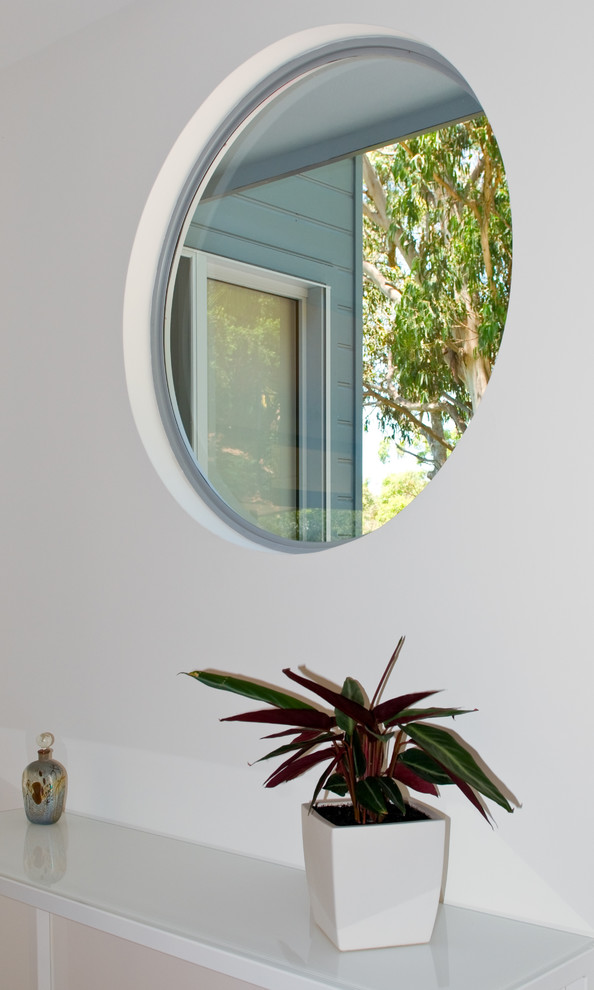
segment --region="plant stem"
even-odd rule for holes
[[[373,709],[378,702],[389,678],[404,644],[405,638],[403,635],[399,640],[397,645],[383,674],[373,697],[370,708]]]
[[[388,771],[390,778],[393,774],[398,756],[402,747],[402,744],[405,739],[405,734],[404,730],[400,729],[394,743],[393,752]]]
[[[347,784],[356,822],[360,824],[360,811],[356,797],[355,787],[356,779],[352,747],[345,747],[342,751],[340,758],[340,762],[343,769],[343,775]]]

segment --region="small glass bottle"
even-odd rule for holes
[[[25,812],[29,821],[35,824],[52,824],[58,821],[63,811],[67,788],[67,774],[63,765],[52,758],[53,733],[42,733],[37,737],[38,751],[38,759],[27,766],[23,773],[22,784]]]

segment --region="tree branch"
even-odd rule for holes
[[[441,407],[440,403],[418,404],[410,403],[398,396],[393,398],[381,394],[371,387],[368,383],[364,381],[365,396],[375,399],[380,406],[387,407],[407,417],[424,436],[430,437],[442,446],[451,451],[454,449],[454,445],[449,443],[414,414],[410,406],[421,412],[438,411]]]
[[[373,265],[369,261],[363,260],[363,272],[366,277],[379,288],[383,295],[391,302],[397,304],[400,300],[403,294],[393,284],[389,282],[379,270]]]
[[[384,230],[387,231],[389,226],[389,220],[387,210],[387,197],[383,186],[374,168],[368,155],[364,154],[362,157],[363,167],[363,177],[368,194],[375,206],[377,213],[377,218],[374,218],[374,222]]]
[[[434,463],[432,459],[425,456],[419,452],[406,448],[392,439],[392,441],[397,450],[402,454],[408,455],[413,457],[420,463],[434,466]]]
[[[472,171],[468,181],[465,188],[465,194],[474,186],[485,166],[485,158],[483,157],[478,159],[477,163]]]
[[[385,230],[381,222],[380,214],[376,211],[371,209],[368,203],[364,202],[363,205],[363,215],[372,223],[381,230]]]
[[[408,268],[412,270],[413,262],[419,254],[411,247],[404,244],[404,229],[395,222],[393,217],[389,215],[387,194],[368,154],[364,154],[362,158],[363,164],[363,176],[368,195],[375,207],[375,212],[367,204],[363,204],[363,211],[370,221],[389,235],[389,239],[395,246],[402,256]]]

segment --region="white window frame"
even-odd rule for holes
[[[331,464],[330,357],[330,286],[184,246],[179,253],[175,270],[171,276],[165,316],[165,348],[166,372],[176,420],[182,436],[187,436],[175,398],[170,341],[173,292],[180,257],[190,259],[191,353],[191,394],[192,436],[188,438],[194,456],[199,466],[208,462],[207,410],[208,392],[200,383],[200,369],[208,368],[207,351],[207,279],[214,279],[292,299],[298,303],[298,427],[300,447],[299,466],[299,493],[308,492],[307,458],[300,454],[306,450],[309,430],[306,365],[308,302],[312,290],[322,290],[323,306],[322,348],[324,357],[323,388],[324,396],[321,427],[324,438],[324,492],[323,501],[324,523],[324,543],[331,538]],[[300,540],[305,537],[300,530]]]

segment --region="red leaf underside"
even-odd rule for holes
[[[298,674],[287,668],[282,672],[292,680],[311,691],[355,721],[374,729],[375,721],[368,709],[343,695]]]
[[[396,765],[392,773],[393,778],[398,780],[406,786],[414,789],[420,792],[438,796],[439,793],[436,786],[420,777],[415,772],[405,765],[396,761]]]
[[[430,691],[411,693],[389,700],[378,705],[372,710],[373,717],[377,723],[383,723],[388,719],[392,719],[404,710],[413,706],[422,700],[438,692],[434,690]]]
[[[271,709],[245,713],[224,718],[220,721],[233,721],[256,722],[275,724],[285,724],[303,728],[329,729],[335,725],[335,719],[326,713],[311,709]]]
[[[306,772],[314,766],[324,760],[335,759],[335,751],[333,747],[329,747],[325,749],[313,752],[299,758],[288,761],[270,776],[265,783],[265,787],[273,787],[279,784],[293,779]]]
[[[319,729],[310,729],[302,730],[299,728],[291,728],[285,730],[273,733],[267,734],[261,737],[263,739],[270,739],[284,737],[292,735],[296,735],[295,741],[306,741],[314,738],[318,735]]]

